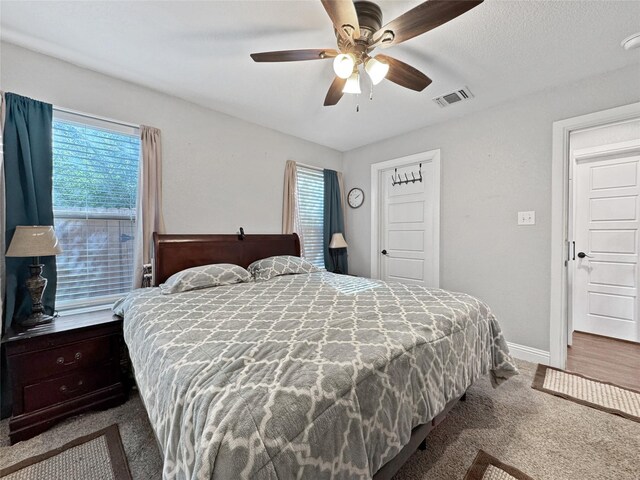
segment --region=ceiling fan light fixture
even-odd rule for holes
[[[365,69],[371,80],[374,85],[379,84],[386,76],[389,70],[389,65],[376,59],[372,57],[366,60]]]
[[[431,79],[415,68],[388,55],[377,54],[374,58],[372,52],[379,47],[391,47],[428,32],[455,19],[481,4],[485,0],[418,0],[422,2],[384,25],[382,11],[372,0],[322,0],[321,2],[333,25],[337,48],[288,50],[253,53],[249,56],[256,62],[292,62],[312,60],[332,59],[335,75],[324,100],[324,106],[336,105],[345,93],[360,94],[360,64],[370,79],[371,95],[374,87],[385,78],[401,87],[420,92],[432,83]],[[633,47],[633,42],[625,43],[625,48]]]
[[[343,89],[343,93],[357,94],[361,94],[361,91],[359,78],[359,74],[357,71],[352,73],[352,74],[347,80]]]
[[[340,54],[335,57],[333,63],[333,67],[335,74],[339,77],[343,79],[347,79],[352,75],[355,64],[355,60],[352,54]]]

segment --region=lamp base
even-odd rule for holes
[[[32,303],[32,312],[28,317],[18,321],[18,323],[21,327],[28,328],[49,323],[54,320],[54,317],[46,314],[42,303],[43,293],[47,285],[47,279],[42,276],[44,265],[37,263],[29,266],[31,275],[25,283],[30,295]]]
[[[54,320],[54,316],[47,315],[41,312],[34,312],[26,318],[18,322],[21,327],[28,328],[34,327],[39,325],[48,324]]]
[[[338,265],[338,253],[336,248],[332,249],[331,248],[331,253],[334,265],[334,268],[332,273],[337,274],[342,274],[342,273]]]

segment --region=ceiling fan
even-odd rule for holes
[[[374,86],[385,78],[401,86],[420,92],[433,81],[420,71],[401,61],[383,54],[371,55],[372,51],[379,46],[383,48],[396,45],[435,28],[455,18],[480,4],[484,0],[428,0],[382,26],[382,12],[379,6],[369,1],[335,0],[321,0],[323,5],[333,24],[337,40],[337,49],[310,49],[267,52],[250,54],[254,62],[281,62],[328,59],[333,58],[333,66],[336,76],[329,89],[324,102],[325,106],[336,105],[345,93],[361,93],[359,68],[362,64]]]

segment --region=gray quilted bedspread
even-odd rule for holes
[[[124,331],[139,389],[164,455],[164,479],[290,479],[369,478],[409,441],[412,428],[431,419],[482,375],[489,372],[495,385],[518,373],[496,319],[484,303],[466,294],[319,272],[277,277],[264,282],[225,286],[163,296],[157,288],[136,290],[113,308],[124,314]]]

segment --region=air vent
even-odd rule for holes
[[[461,101],[468,100],[474,97],[467,86],[463,88],[455,91],[432,99],[436,103],[441,107],[446,107],[450,105]]]

